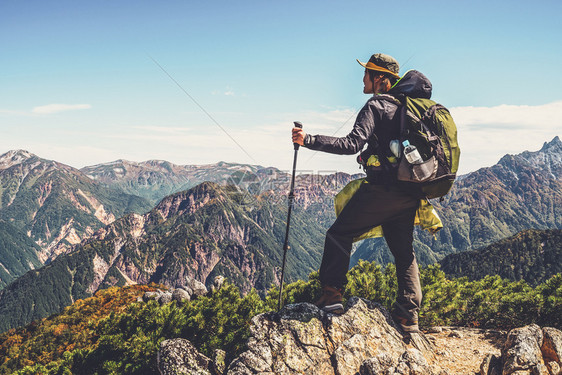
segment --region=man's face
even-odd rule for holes
[[[364,94],[369,94],[373,93],[373,83],[370,79],[370,77],[367,69],[365,71],[363,79],[364,86],[363,91]]]

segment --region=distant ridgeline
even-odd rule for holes
[[[488,275],[497,275],[513,281],[524,280],[533,286],[545,281],[555,274],[562,273],[562,230],[527,230],[509,238],[502,240],[478,250],[452,254],[440,261],[441,269],[448,275],[454,277],[461,277],[466,276],[471,280],[481,279]]]

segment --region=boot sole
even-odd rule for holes
[[[335,314],[340,315],[344,313],[344,309],[343,304],[339,303],[335,303],[337,304],[328,305],[323,307],[322,310],[327,313]]]

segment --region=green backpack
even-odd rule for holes
[[[457,128],[448,110],[443,106],[429,99],[406,97],[401,101],[401,131],[400,142],[407,141],[417,148],[423,160],[422,164],[410,164],[404,156],[400,160],[397,175],[398,180],[419,183],[427,198],[435,198],[442,197],[450,191],[454,182],[458,168],[460,155],[460,150],[457,139]]]

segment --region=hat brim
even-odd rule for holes
[[[376,65],[371,62],[363,63],[357,59],[356,59],[359,64],[365,68],[371,70],[387,73],[399,79],[400,77],[399,75],[385,68]]]

